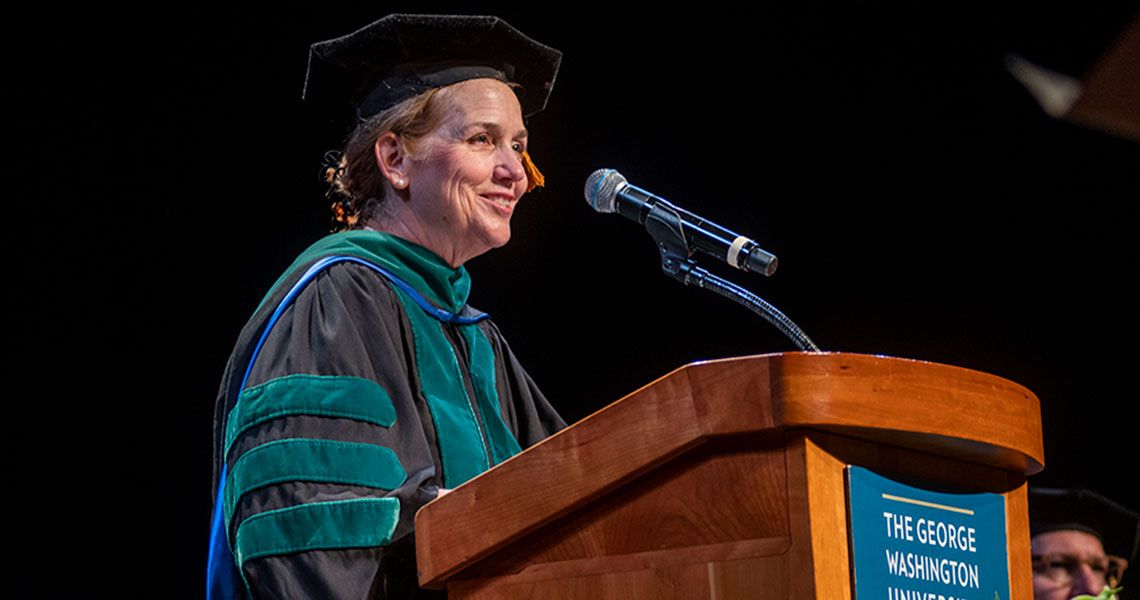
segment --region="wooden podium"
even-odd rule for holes
[[[888,357],[835,353],[788,353],[691,363],[647,385],[425,506],[416,516],[417,556],[421,586],[448,589],[450,599],[575,599],[852,598],[845,482],[845,465],[859,465],[884,475],[910,478],[962,491],[999,493],[1005,497],[1011,599],[1032,598],[1025,477],[1043,469],[1040,411],[1036,395],[1016,383],[988,374],[950,366]]]

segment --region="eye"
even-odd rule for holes
[[[473,136],[470,140],[471,142],[478,145],[490,145],[493,143],[492,139],[490,135],[486,133],[480,133]]]
[[[521,154],[526,151],[525,145],[521,142],[516,141],[512,143],[512,149],[517,153]]]
[[[1060,556],[1053,559],[1050,564],[1050,567],[1055,570],[1062,570],[1067,573],[1073,573],[1079,569],[1080,562],[1073,557],[1065,556]]]

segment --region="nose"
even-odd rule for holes
[[[1070,594],[1075,595],[1086,594],[1095,596],[1101,592],[1105,584],[1104,578],[1093,571],[1091,567],[1086,563],[1081,562],[1073,576],[1073,580],[1071,585]]]
[[[521,156],[513,148],[507,147],[499,151],[499,157],[495,169],[495,177],[501,181],[508,181],[512,184],[525,179],[526,175]]]

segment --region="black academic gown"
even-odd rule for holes
[[[211,537],[209,585],[213,597],[320,598],[403,598],[431,596],[415,584],[413,520],[416,509],[437,496],[439,487],[452,487],[566,426],[511,352],[495,324],[465,304],[470,281],[464,269],[453,270],[428,250],[381,232],[354,231],[330,235],[305,252],[276,284],[242,332],[228,364],[218,396],[215,417],[215,521]]]

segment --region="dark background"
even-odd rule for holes
[[[468,263],[475,283],[471,304],[492,313],[524,364],[570,421],[689,361],[793,349],[775,330],[743,309],[662,276],[650,238],[628,220],[592,212],[581,198],[585,178],[598,167],[618,168],[631,182],[758,240],[782,259],[776,276],[731,275],[789,314],[823,349],[882,354],[955,364],[1012,379],[1034,391],[1042,402],[1047,465],[1039,484],[1088,486],[1139,509],[1133,412],[1138,302],[1126,283],[1135,277],[1140,144],[1050,119],[1001,66],[1008,51],[1079,78],[1134,14],[1136,4],[919,8],[864,2],[837,7],[622,13],[600,4],[514,9],[424,3],[265,12],[227,7],[51,12],[6,24],[17,160],[8,190],[15,282],[8,287],[14,347],[8,461],[13,502],[37,515],[15,519],[34,586],[84,596],[99,588],[172,596],[201,596],[210,505],[212,407],[222,369],[240,328],[282,268],[330,227],[318,170],[323,151],[339,146],[345,132],[332,128],[299,102],[309,43],[349,32],[389,12],[493,13],[566,54],[548,110],[529,119],[531,150],[549,185],[525,198],[514,218],[512,244]]]

